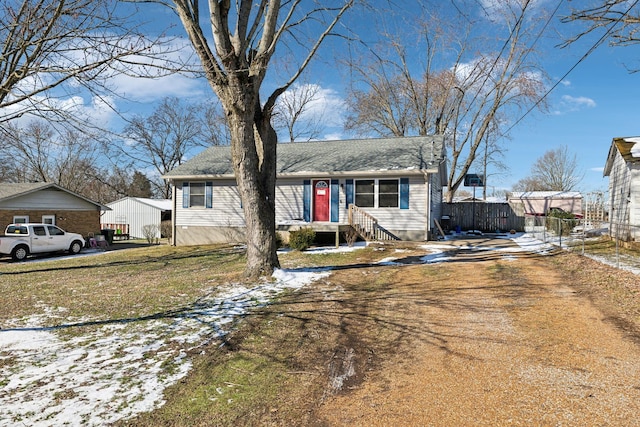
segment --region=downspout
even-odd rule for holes
[[[432,201],[431,199],[432,195],[431,188],[430,175],[427,171],[423,172],[425,179],[425,185],[427,194],[426,201],[425,211],[426,217],[424,235],[424,240],[429,242],[429,235],[430,225],[432,221],[431,215],[432,217],[431,211]]]
[[[176,233],[177,227],[176,228],[177,205],[176,201],[177,199],[177,188],[174,182],[172,187],[172,207],[171,230],[172,228],[171,245],[176,247]]]

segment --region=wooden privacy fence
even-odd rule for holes
[[[519,231],[524,231],[524,212],[521,205],[516,205],[513,206],[508,203],[486,203],[482,201],[476,203],[471,202],[443,203],[443,217],[441,224],[445,232],[451,230],[455,231],[458,227],[463,231],[475,229],[484,232],[490,232],[514,230]]]

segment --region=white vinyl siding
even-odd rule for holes
[[[624,240],[630,239],[640,241],[640,166],[636,164],[628,164],[620,154],[616,154],[609,178],[610,230],[611,236],[620,238]]]
[[[368,213],[375,217],[378,221],[379,225],[390,231],[400,231],[404,230],[411,231],[424,231],[429,218],[426,209],[428,198],[428,187],[423,176],[411,176],[409,179],[409,209],[401,209],[394,207],[362,208]]]
[[[183,193],[181,183],[177,183],[176,192],[176,200],[178,200],[175,215],[175,228],[192,226],[235,227],[242,227],[245,225],[240,198],[236,184],[234,180],[218,180],[213,182],[212,193],[213,191],[212,204],[212,209],[188,209],[182,208]]]
[[[89,210],[96,210],[100,209],[96,205],[64,191],[60,191],[53,188],[49,188],[7,200],[0,205],[0,208],[5,209],[36,210],[63,210],[67,211],[74,210],[84,211]]]
[[[293,179],[286,178],[277,180],[276,189],[276,224],[286,224],[295,221],[302,221],[304,216],[303,207],[304,209],[304,188],[302,179]]]
[[[178,202],[174,213],[176,234],[187,234],[194,230],[201,230],[205,228],[244,227],[245,223],[241,202],[235,180],[214,180],[212,209],[191,209],[182,207],[182,182],[175,182],[175,197]],[[376,218],[381,226],[390,231],[408,231],[414,236],[422,237],[429,226],[429,214],[427,210],[429,195],[429,186],[425,181],[425,175],[409,175],[409,209],[393,207],[362,208]],[[304,221],[304,178],[278,178],[276,188],[276,225],[289,225]],[[345,193],[346,179],[339,178],[338,207],[339,221],[335,224],[346,224],[348,220],[348,212]],[[384,178],[398,183],[399,192],[400,178],[405,176]],[[359,178],[354,176],[354,185]],[[310,182],[317,177],[309,177]]]

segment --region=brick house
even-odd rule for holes
[[[85,237],[90,233],[100,232],[100,220],[101,210],[110,210],[108,207],[65,189],[53,183],[0,183],[0,234],[8,224],[19,222],[47,223],[56,225],[67,231],[83,234]]]

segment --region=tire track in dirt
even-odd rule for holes
[[[636,415],[640,407],[640,349],[623,335],[589,300],[575,293],[549,260],[529,254],[519,254],[514,262],[483,254],[484,260],[471,262],[467,253],[460,261],[437,266],[415,265],[392,267],[397,272],[393,278],[395,294],[386,295],[386,303],[394,310],[393,317],[402,320],[407,326],[396,339],[401,350],[387,358],[352,391],[328,398],[315,413],[321,425],[399,426],[558,425],[640,425]],[[438,269],[438,275],[425,275],[425,269]]]

